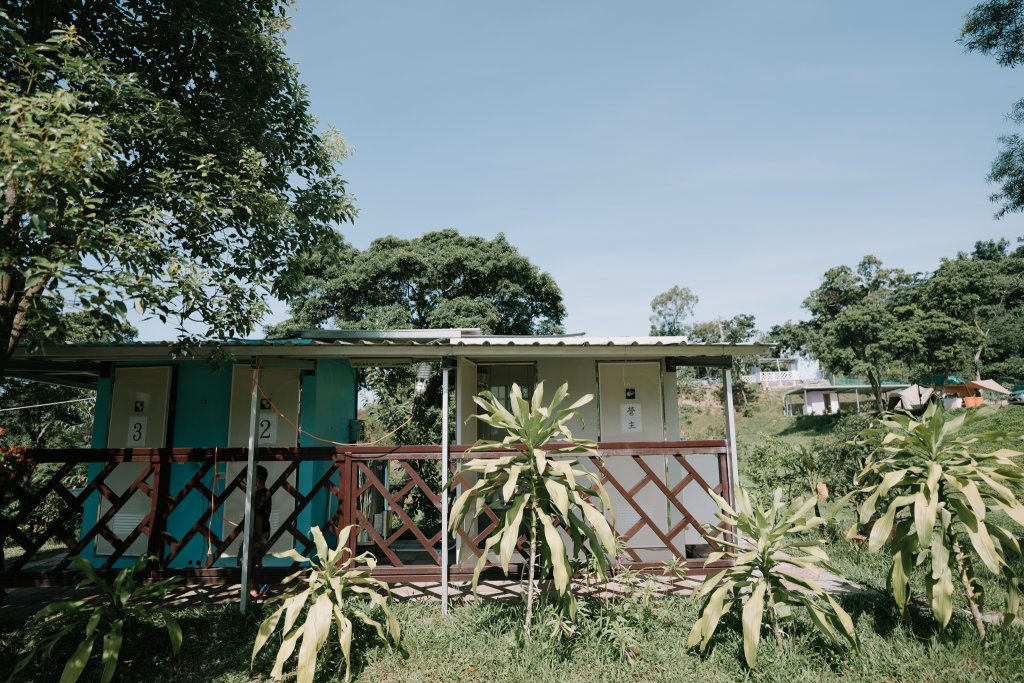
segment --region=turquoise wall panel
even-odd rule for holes
[[[183,448],[223,447],[227,445],[231,393],[232,363],[215,369],[202,360],[168,361],[175,369],[173,406],[172,447]],[[309,447],[332,445],[316,438],[345,443],[353,441],[350,427],[357,414],[357,388],[355,371],[347,361],[329,359],[317,361],[315,372],[302,376],[301,423],[300,446]],[[172,512],[167,521],[167,532],[176,538],[183,538],[195,520],[207,515],[212,501],[193,490]],[[323,527],[335,512],[336,500],[325,491],[320,491],[296,521],[299,528],[305,530],[315,525]],[[105,447],[111,392],[111,380],[103,379],[98,386],[92,441],[93,448]],[[170,566],[177,568],[201,566],[207,551],[207,543],[201,536],[192,538]],[[297,486],[300,495],[308,492],[330,467],[327,462],[300,463]],[[168,492],[175,497],[200,468],[199,464],[171,465]],[[83,530],[95,525],[99,494],[94,494],[85,507]],[[205,479],[205,485],[218,493],[223,487],[223,480],[214,486],[212,471]],[[102,464],[89,466],[90,481],[101,471]],[[91,544],[82,554],[98,562]],[[235,558],[226,558],[217,564],[230,567],[236,563]],[[135,558],[124,558],[117,566],[131,565]],[[270,558],[267,565],[289,562]],[[214,520],[214,531],[220,533],[219,524]],[[125,366],[141,364],[127,362],[115,364]]]
[[[111,395],[111,387],[112,381],[109,376],[98,380],[94,412],[94,420],[91,441],[91,448],[104,448],[106,444],[108,429]],[[83,532],[90,529],[96,524],[99,504],[99,493],[94,492],[86,500],[83,507]],[[88,481],[93,481],[99,474],[103,467],[102,463],[89,463],[88,468]],[[81,555],[90,559],[94,559],[94,544],[90,544],[82,551]]]
[[[225,364],[215,369],[204,361],[182,361],[177,364],[177,377],[173,439],[173,446],[181,448],[227,447],[233,364]],[[190,491],[179,505],[168,515],[167,530],[174,538],[182,539],[196,520],[207,515],[211,505],[209,498],[196,491]],[[201,566],[209,545],[203,537],[196,535],[189,540],[185,548],[170,565],[175,568]],[[175,497],[200,469],[200,463],[172,465],[168,493]],[[212,470],[204,479],[204,485],[210,489],[213,485]],[[214,520],[215,531],[219,533],[219,524]]]
[[[305,375],[303,383],[303,404],[301,420],[304,433],[300,434],[300,446],[306,447],[331,446],[329,442],[352,443],[351,424],[357,413],[357,388],[355,371],[348,361],[331,359],[317,361],[315,375]],[[321,488],[297,521],[300,529],[307,529],[316,526],[323,528],[336,510],[337,500]],[[299,475],[299,489],[307,493],[331,466],[327,462],[311,462],[301,464]]]

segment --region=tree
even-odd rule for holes
[[[1014,67],[1024,63],[1024,3],[1019,0],[989,0],[976,5],[966,16],[959,40],[968,50],[994,56],[1000,66]],[[1004,147],[994,161],[988,178],[989,182],[1001,183],[1000,190],[991,195],[991,200],[1001,205],[995,216],[1002,217],[1008,213],[1024,210],[1024,139],[1018,134],[1010,134],[998,138]],[[1019,125],[1024,123],[1024,98],[1014,104],[1008,117],[1013,122]]]
[[[343,329],[411,329],[477,327],[489,334],[539,334],[559,332],[566,311],[556,282],[517,251],[501,233],[492,240],[462,235],[450,228],[407,240],[391,236],[375,240],[365,252],[351,247],[338,232],[324,233],[312,247],[293,257],[286,268],[296,284],[288,300],[292,318],[269,329],[270,334],[284,334],[287,330],[321,328],[328,325]],[[414,374],[411,368],[367,369],[360,383],[374,393],[377,400],[367,407],[367,421],[375,433],[394,433],[392,439],[399,444],[439,443],[440,437],[441,380],[438,373],[433,373],[421,398],[413,395]],[[427,533],[441,529],[434,504],[414,492],[406,507],[428,514],[422,527]],[[427,485],[440,485],[437,464],[424,461],[416,464]]]
[[[331,224],[353,218],[355,210],[335,169],[346,148],[337,133],[317,134],[306,92],[284,52],[285,0],[258,0],[248,3],[197,3],[184,0],[99,0],[92,2],[13,0],[0,15],[0,186],[0,373],[34,321],[42,341],[58,334],[64,310],[89,311],[109,329],[124,320],[129,306],[176,323],[183,339],[245,335],[263,315],[265,294],[287,295],[291,282],[282,266],[286,256],[307,245]]]
[[[537,593],[535,578],[542,582],[550,576],[563,614],[570,623],[576,620],[576,603],[570,582],[581,557],[593,565],[600,580],[606,580],[617,546],[612,526],[596,503],[611,512],[612,505],[598,475],[569,456],[580,454],[596,455],[596,442],[575,438],[566,424],[578,416],[577,409],[593,399],[589,393],[567,407],[568,384],[561,385],[547,405],[543,404],[544,388],[541,381],[528,402],[518,384],[512,384],[510,408],[487,390],[473,400],[484,410],[476,419],[507,434],[501,441],[481,441],[472,447],[474,451],[511,451],[510,455],[466,461],[462,471],[476,478],[472,486],[464,490],[452,506],[450,528],[454,533],[466,520],[477,518],[484,503],[499,496],[507,507],[501,520],[485,541],[474,570],[472,582],[474,590],[492,549],[497,548],[503,570],[507,576],[510,562],[522,535],[526,534],[527,589],[524,634],[526,643],[531,643],[533,606]],[[545,448],[557,442],[558,448]]]
[[[893,374],[906,374],[906,367],[903,360],[918,341],[914,334],[894,312],[899,295],[916,282],[916,277],[898,269],[886,269],[874,256],[865,256],[855,269],[845,266],[834,267],[825,273],[822,284],[802,303],[812,316],[807,326],[806,347],[831,371],[866,376],[875,395],[878,411],[884,410],[881,384],[884,378]]]
[[[480,328],[486,334],[540,334],[560,332],[565,310],[560,289],[552,277],[535,266],[500,234],[490,240],[447,229],[407,240],[391,236],[374,240],[365,252],[352,247],[336,232],[326,233],[290,261],[286,268],[295,285],[288,300],[292,318],[269,329],[272,334],[297,329],[315,329],[330,325],[343,329],[381,329]],[[412,379],[410,370],[390,368],[368,371],[365,381],[380,399],[374,409],[388,431],[398,428],[410,410]],[[435,375],[428,384],[426,398],[418,407],[416,421],[402,428],[397,437],[403,443],[435,443],[440,437],[439,427],[440,379]]]
[[[808,321],[793,321],[789,320],[784,323],[773,326],[768,332],[767,341],[775,345],[775,352],[780,358],[791,354],[809,352],[810,338],[813,333],[811,325]]]
[[[737,344],[752,341],[757,334],[755,316],[748,314],[739,314],[729,319],[718,318],[714,320],[694,323],[683,328],[690,342],[695,343],[718,343]],[[749,404],[750,398],[742,380],[745,366],[751,363],[754,359],[749,356],[733,356],[732,366],[733,374],[736,380],[733,384],[733,391],[734,399],[740,400],[745,407]]]
[[[93,420],[93,391],[7,377],[0,381],[0,426],[7,431],[4,441],[30,448],[80,448],[89,446]],[[83,313],[63,316],[61,334],[53,340],[58,343],[75,342],[107,343],[131,341],[137,333],[130,325],[122,324],[113,329],[107,329],[98,321]],[[35,331],[31,325],[25,335],[30,344],[35,341]]]
[[[910,291],[909,302],[918,309],[916,324],[922,340],[922,354],[926,372],[949,371],[969,373],[978,380],[994,371],[1004,379],[1020,376],[1002,364],[1019,356],[1024,344],[1024,335],[1018,325],[1024,300],[1024,254],[1008,253],[1009,242],[1005,240],[978,241],[971,254],[959,253],[955,258],[942,260],[938,268]]]
[[[297,329],[315,329],[330,325],[343,329],[383,329],[480,328],[486,334],[539,334],[559,332],[566,311],[555,279],[535,266],[500,234],[492,240],[461,234],[450,228],[407,240],[391,236],[375,240],[365,252],[354,248],[338,233],[324,233],[313,246],[297,255],[287,266],[296,284],[288,301],[292,318],[270,329],[271,334]],[[368,371],[365,381],[380,399],[373,409],[388,432],[399,427],[410,410],[412,379],[410,370],[390,368]],[[397,438],[404,443],[435,443],[440,437],[439,426],[440,380],[435,376],[429,381],[425,400],[418,407],[415,421],[400,430]]]
[[[718,318],[714,320],[696,323],[683,328],[688,337],[690,342],[701,343],[716,343],[737,344],[751,341],[757,335],[755,316],[748,314],[739,314],[729,319]]]
[[[940,403],[931,403],[920,419],[904,414],[883,419],[863,434],[878,444],[855,480],[866,497],[859,506],[859,523],[873,522],[868,543],[869,552],[887,551],[891,558],[889,586],[902,615],[910,599],[914,568],[920,568],[935,620],[943,629],[952,617],[955,583],[959,583],[980,636],[985,639],[986,629],[982,613],[984,593],[975,570],[975,554],[990,573],[1000,579],[1006,592],[1005,623],[1020,617],[1021,605],[1019,566],[1021,547],[1013,529],[1005,525],[1005,518],[1024,525],[1024,505],[1017,496],[1024,481],[1023,452],[1009,449],[991,450],[996,444],[1021,435],[992,431],[977,433],[972,428],[988,416],[983,410],[947,415]],[[970,540],[973,554],[960,543],[964,535]]]
[[[408,239],[391,236],[375,239],[365,252],[354,248],[337,233],[324,234],[312,247],[298,255],[289,266],[297,280],[289,301],[292,319],[277,327],[317,328],[329,323],[345,329],[412,329],[478,327],[488,334],[540,334],[560,332],[565,312],[560,290],[552,277],[535,266],[500,234],[491,240],[462,235],[452,228]]]
[[[689,288],[674,286],[670,289],[656,296],[650,303],[652,311],[650,318],[651,325],[650,334],[656,336],[673,336],[685,334],[683,321],[692,315],[694,309],[699,301],[698,297]]]

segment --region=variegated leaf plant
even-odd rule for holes
[[[520,537],[525,534],[528,576],[524,630],[526,642],[530,642],[533,607],[537,592],[536,581],[550,576],[564,614],[574,620],[577,606],[570,585],[574,562],[585,556],[600,578],[606,580],[617,543],[610,522],[595,503],[597,499],[610,515],[612,506],[597,474],[581,467],[579,460],[564,457],[579,454],[597,455],[594,442],[575,438],[568,423],[578,415],[577,409],[593,399],[589,394],[567,407],[562,407],[568,395],[567,383],[558,388],[549,404],[544,404],[544,382],[538,384],[529,402],[518,385],[512,385],[510,410],[487,390],[473,400],[485,411],[476,417],[482,422],[507,434],[501,441],[480,440],[471,449],[475,451],[512,450],[510,455],[468,460],[461,470],[476,479],[460,496],[452,506],[450,528],[454,533],[468,518],[475,521],[490,497],[498,497],[506,507],[493,533],[486,539],[473,574],[474,591],[491,550],[496,550],[506,576]],[[537,576],[538,557],[541,561]],[[558,447],[545,448],[550,443]]]
[[[357,527],[353,524],[340,531],[336,547],[331,550],[318,526],[311,529],[316,551],[316,557],[306,558],[294,550],[274,554],[308,565],[285,579],[286,592],[267,601],[269,605],[280,605],[260,624],[252,654],[252,661],[269,640],[280,623],[282,639],[270,677],[275,681],[283,679],[285,665],[298,645],[296,683],[313,683],[318,656],[336,625],[338,642],[345,661],[345,681],[351,680],[351,652],[353,640],[353,618],[357,618],[373,628],[389,646],[399,642],[401,633],[399,624],[389,609],[389,592],[386,584],[370,575],[377,562],[371,553],[354,556],[348,544],[350,536]],[[371,616],[370,611],[374,606],[380,609],[383,619],[379,621]],[[298,621],[308,605],[304,621]],[[364,601],[368,601],[370,609],[365,609]]]
[[[910,599],[910,576],[914,567],[925,565],[924,580],[934,619],[943,629],[952,618],[955,584],[961,585],[977,630],[984,639],[986,631],[982,614],[983,594],[975,572],[976,560],[1004,582],[1006,592],[1004,616],[1008,621],[1021,614],[1020,578],[1008,559],[1008,554],[1021,555],[1021,546],[1014,533],[991,515],[998,511],[1024,526],[1024,506],[1018,497],[1024,477],[1020,451],[1003,448],[984,453],[985,445],[1020,438],[1003,432],[970,433],[970,428],[988,413],[983,408],[950,416],[939,403],[932,403],[920,418],[904,414],[885,416],[863,435],[882,439],[856,479],[865,497],[859,508],[859,523],[872,524],[868,542],[869,551],[887,550],[892,560],[888,585],[902,614]],[[974,552],[960,542],[966,535]]]
[[[824,524],[825,520],[812,514],[817,499],[813,496],[784,503],[781,490],[776,488],[771,506],[762,510],[756,506],[742,487],[736,489],[737,511],[722,497],[708,491],[721,510],[716,514],[722,525],[711,528],[719,532],[717,543],[727,548],[709,554],[706,565],[728,558],[732,561],[731,566],[709,574],[695,593],[701,602],[698,620],[692,627],[688,640],[688,647],[699,645],[702,652],[706,649],[723,616],[735,607],[742,607],[742,625],[745,660],[751,669],[757,666],[757,652],[766,614],[770,629],[781,646],[784,642],[783,621],[792,616],[794,608],[803,607],[818,630],[835,644],[857,648],[859,643],[851,616],[803,570],[823,567],[835,572],[821,546],[825,541],[805,533]]]
[[[82,638],[66,663],[60,679],[60,683],[75,683],[85,670],[98,641],[102,642],[101,661],[103,668],[99,679],[101,683],[107,683],[113,679],[118,663],[126,629],[133,623],[146,618],[159,617],[167,631],[173,654],[178,654],[183,640],[182,630],[172,612],[159,603],[179,579],[171,578],[144,583],[139,575],[153,558],[149,556],[140,557],[133,566],[121,569],[110,583],[97,573],[88,559],[74,555],[71,560],[83,576],[76,588],[96,592],[97,596],[68,601],[53,602],[40,609],[32,618],[26,656],[14,667],[8,681],[19,680],[19,674],[34,658],[51,659],[57,645],[67,637]]]

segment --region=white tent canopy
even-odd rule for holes
[[[905,389],[897,394],[897,399],[893,407],[908,410],[913,410],[921,407],[927,404],[933,393],[933,388],[924,386],[915,383]]]
[[[991,379],[987,379],[983,380],[975,380],[967,383],[969,387],[982,391],[987,391],[1004,394],[1010,394],[1010,390],[1005,388],[996,381]]]

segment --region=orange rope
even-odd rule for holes
[[[217,468],[218,464],[219,448],[215,447],[213,467],[213,484],[210,490],[210,502],[209,517],[207,540],[207,548],[206,557],[212,556],[212,527],[214,515],[214,509],[216,486],[217,479],[219,478],[219,473]]]
[[[273,411],[298,432],[320,442],[338,446],[376,445],[396,434],[402,429],[413,421],[415,415],[414,411],[410,411],[410,415],[403,423],[393,430],[372,441],[351,443],[341,442],[321,437],[314,434],[304,429],[285,415],[265,392],[256,380],[256,373],[253,373],[253,386],[271,407]],[[257,369],[261,369],[258,364]]]
[[[304,429],[286,416],[273,402],[256,380],[255,371],[252,375],[252,385],[267,402],[278,416],[298,432],[320,442],[338,446],[375,445],[396,434],[407,425],[411,424],[415,416],[414,411],[410,411],[409,417],[394,430],[383,435],[374,441],[355,443],[346,443],[320,437]],[[207,557],[212,556],[212,527],[215,515],[220,517],[222,522],[226,521],[221,514],[217,514],[214,509],[216,493],[216,481],[221,476],[217,468],[218,463],[219,449],[215,447],[213,468],[214,484],[211,488],[209,518],[207,540]],[[260,360],[255,368],[258,370],[262,369]]]

